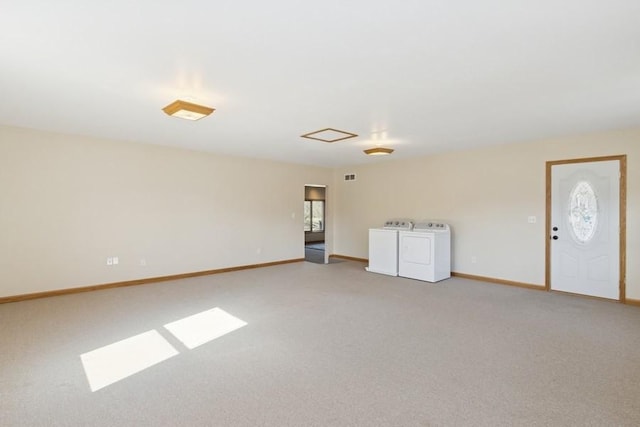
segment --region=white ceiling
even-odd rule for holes
[[[386,0],[324,0],[320,2],[232,0],[113,0],[101,2],[82,0],[3,1],[0,10],[0,124],[246,156],[333,167],[378,161],[361,152],[380,144],[397,150],[390,158],[404,158],[457,149],[640,126],[640,0]],[[160,109],[180,97],[217,108],[215,114],[196,123],[167,117]],[[329,127],[357,133],[360,137],[330,144],[304,139],[300,135]]]

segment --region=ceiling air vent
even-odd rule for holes
[[[355,181],[356,179],[356,175],[354,174],[348,174],[344,175],[344,180],[347,181]]]
[[[302,138],[312,139],[328,143],[331,143],[357,137],[357,134],[337,129],[331,128],[327,128],[301,135]]]

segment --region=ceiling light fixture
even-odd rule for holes
[[[389,148],[379,147],[375,147],[377,148],[374,148],[363,150],[365,154],[370,155],[388,155],[394,152],[394,150]]]
[[[215,109],[181,100],[177,100],[163,108],[163,110],[167,115],[184,119],[194,121],[198,120],[211,114]]]

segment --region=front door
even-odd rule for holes
[[[624,298],[621,282],[620,243],[621,236],[620,219],[620,193],[621,161],[617,160],[610,160],[561,163],[549,165],[551,180],[551,199],[549,229],[549,288],[555,290],[618,300]]]

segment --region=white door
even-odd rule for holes
[[[620,245],[619,209],[620,205],[620,162],[616,160],[551,165],[551,237],[550,246],[551,254],[550,289],[612,299],[620,299],[620,271],[619,267]]]

